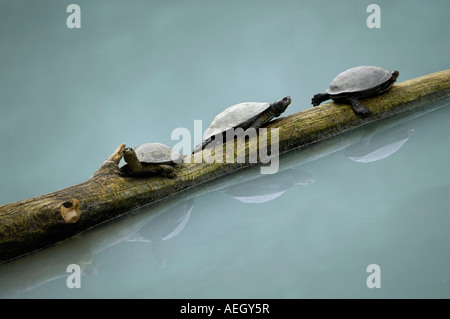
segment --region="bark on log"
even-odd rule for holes
[[[0,206],[0,263],[24,255],[53,244],[141,206],[153,203],[196,186],[229,174],[253,164],[249,163],[190,163],[191,156],[185,158],[185,163],[177,165],[177,177],[172,179],[155,176],[143,178],[124,178],[116,174],[126,144],[122,144],[116,150],[86,182],[52,193]],[[279,153],[281,154],[347,131],[397,114],[417,111],[430,102],[450,95],[450,70],[446,70],[396,84],[387,93],[364,100],[364,105],[370,109],[371,113],[368,117],[361,118],[355,114],[348,105],[331,102],[278,119],[270,123],[266,128],[279,128]],[[246,142],[246,152],[258,143],[258,137]],[[211,157],[206,156],[205,161],[212,161]],[[270,149],[270,138],[267,143]],[[223,152],[225,154],[226,143]]]

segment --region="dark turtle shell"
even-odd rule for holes
[[[134,148],[136,154],[138,159],[141,163],[156,164],[172,164],[173,162],[180,161],[181,155],[176,152],[172,150],[172,148],[166,145],[159,143],[146,143]]]
[[[349,94],[359,92],[375,93],[386,83],[393,77],[395,73],[380,67],[374,66],[359,66],[357,67],[351,68],[341,73],[334,78],[330,84],[329,88],[325,91],[330,95],[334,95]]]
[[[215,117],[208,128],[205,133],[205,140],[216,134],[221,132],[225,132],[232,128],[238,127],[244,123],[250,121],[254,119],[269,108],[271,104],[262,102],[244,102],[229,107]]]
[[[192,152],[195,153],[204,149],[211,141],[211,137],[222,134],[234,128],[240,128],[245,130],[251,127],[258,129],[270,121],[284,112],[291,102],[291,98],[287,96],[282,99],[273,103],[261,102],[246,102],[237,104],[229,107],[220,113],[214,118],[204,135],[204,141],[196,146]]]

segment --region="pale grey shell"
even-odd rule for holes
[[[341,73],[334,78],[326,92],[327,94],[335,95],[345,93],[349,93],[372,90],[376,91],[378,87],[386,82],[392,77],[392,73],[386,69],[374,66],[360,66],[358,67],[351,68]]]
[[[212,136],[221,132],[224,132],[232,128],[237,127],[246,122],[256,117],[262,113],[270,107],[271,103],[255,102],[244,102],[229,107],[215,117],[208,128],[205,133],[205,140]]]
[[[172,148],[166,145],[159,143],[146,143],[134,148],[134,150],[137,156],[138,160],[142,163],[168,164],[172,163],[180,159],[180,154],[172,150]]]

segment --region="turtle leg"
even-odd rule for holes
[[[327,100],[331,98],[330,97],[329,94],[325,93],[321,93],[314,95],[311,101],[313,106],[317,106],[321,104],[322,102]]]
[[[207,147],[211,147],[220,143],[223,143],[224,141],[225,133],[223,132],[224,133],[220,134],[213,135],[214,138],[211,137],[199,144],[195,147],[192,153],[193,154],[198,152],[201,151]]]
[[[130,171],[128,166],[125,166],[118,169],[117,174],[122,177],[125,177],[130,176]]]
[[[165,177],[172,178],[173,178],[176,176],[175,169],[174,167],[170,165],[163,164],[158,166],[158,171],[162,173],[160,174]]]
[[[203,150],[206,146],[207,145],[211,142],[211,138],[210,138],[206,140],[196,146],[193,151],[192,154],[196,153]]]
[[[275,117],[275,115],[271,110],[267,110],[267,111],[261,114],[250,126],[252,128],[258,129],[258,128],[262,127]]]
[[[350,96],[345,98],[346,101],[351,104],[353,109],[355,113],[362,116],[366,116],[370,114],[370,110],[366,107],[362,105],[356,97]]]

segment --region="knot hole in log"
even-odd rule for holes
[[[81,211],[79,209],[79,201],[76,199],[71,199],[62,203],[60,206],[60,213],[66,223],[74,223],[78,221],[81,215]]]

